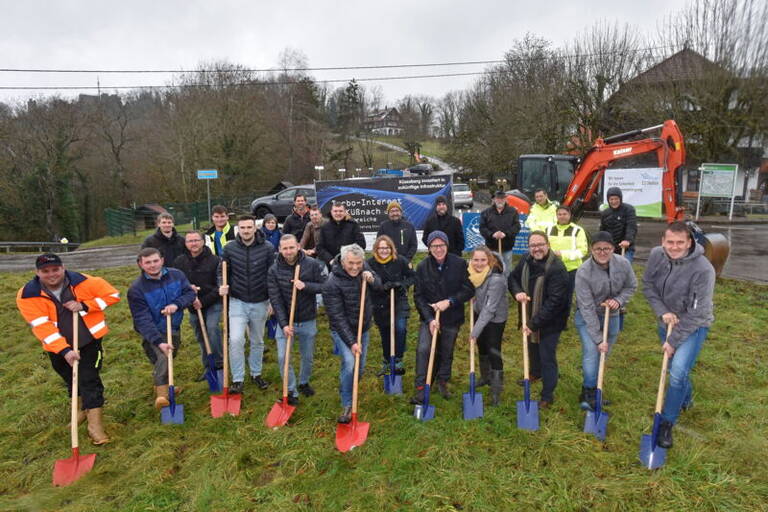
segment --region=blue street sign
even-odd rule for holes
[[[197,170],[197,180],[203,180],[218,179],[218,171],[215,169],[211,169],[207,170]]]

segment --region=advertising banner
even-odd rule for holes
[[[359,224],[363,232],[376,233],[381,223],[387,219],[386,208],[390,201],[397,201],[401,204],[404,217],[413,224],[417,230],[422,230],[427,217],[434,211],[435,200],[441,195],[446,198],[450,211],[452,211],[452,175],[439,175],[437,176],[351,179],[346,180],[320,181],[315,183],[317,203],[324,215],[329,212],[332,202],[344,203],[349,213]]]
[[[623,202],[634,206],[638,217],[662,217],[662,180],[663,168],[639,168],[637,169],[607,169],[604,176],[604,203],[600,209],[608,208],[606,192],[610,187],[618,187],[622,190]]]
[[[475,248],[485,244],[485,240],[480,234],[479,227],[480,217],[480,213],[472,212],[464,212],[462,215],[462,221],[465,243],[465,251],[470,251]]]

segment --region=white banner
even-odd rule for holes
[[[601,209],[608,207],[606,191],[613,186],[621,189],[624,202],[633,206],[638,217],[662,217],[662,182],[663,168],[640,168],[638,169],[607,169],[604,176],[604,202]]]

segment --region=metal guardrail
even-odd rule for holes
[[[6,253],[10,253],[12,249],[35,249],[39,252],[44,252],[48,251],[57,252],[67,252],[75,250],[81,245],[78,243],[46,242],[8,241],[0,241],[0,250],[4,249]]]

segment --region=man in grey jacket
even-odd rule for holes
[[[715,280],[715,271],[711,264],[704,256],[704,248],[696,243],[688,227],[683,222],[674,222],[667,227],[662,237],[662,245],[651,250],[643,278],[644,294],[657,318],[659,336],[663,343],[662,347],[670,359],[670,382],[662,414],[662,421],[657,444],[664,449],[672,447],[672,429],[681,411],[692,406],[692,386],[689,375],[705,340],[714,317],[713,312],[713,296]],[[667,325],[672,327],[670,335],[666,338]]]
[[[577,307],[574,322],[581,338],[583,379],[582,391],[579,400],[581,408],[585,410],[594,410],[600,353],[609,353],[618,336],[620,320],[619,313],[620,308],[625,306],[637,288],[637,281],[631,265],[627,259],[614,253],[614,246],[611,233],[601,230],[592,237],[591,257],[581,264],[576,272],[575,285]],[[606,307],[610,308],[607,342],[603,342],[603,329]]]

